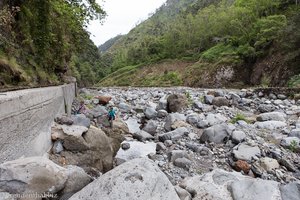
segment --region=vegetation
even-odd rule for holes
[[[296,140],[292,140],[289,146],[289,148],[292,152],[296,152],[298,147],[297,141]]]
[[[234,117],[229,121],[234,124],[241,120],[246,122],[249,123],[249,119],[248,121],[245,116],[243,114],[239,113],[238,113],[234,116],[236,117]]]
[[[112,72],[126,66],[137,65],[148,63],[155,63],[160,60],[169,59],[177,59],[193,61],[199,66],[206,66],[205,71],[212,69],[212,73],[221,66],[228,65],[234,67],[249,68],[250,74],[256,65],[274,54],[278,54],[282,55],[282,60],[278,61],[280,65],[278,70],[280,75],[271,77],[271,73],[261,73],[266,75],[261,78],[259,82],[251,84],[265,85],[268,79],[268,85],[276,84],[274,82],[278,77],[288,79],[294,74],[300,74],[299,62],[300,54],[299,48],[300,36],[300,6],[293,0],[208,0],[204,1],[196,0],[168,0],[152,17],[137,26],[128,34],[117,39],[104,55],[108,54],[106,65],[109,66]],[[186,69],[193,74],[198,73],[203,74],[202,67],[196,69],[194,67]],[[197,78],[193,77],[192,86],[198,82]],[[179,74],[184,80],[188,74],[183,75]],[[251,81],[242,79],[238,81],[250,82]],[[281,82],[287,83],[287,80]]]
[[[64,76],[69,75],[75,76],[81,84],[92,84],[101,77],[103,77],[105,69],[101,68],[100,55],[97,48],[89,38],[89,34],[84,29],[90,20],[103,19],[105,13],[97,3],[93,0],[81,1],[83,0],[45,0],[41,1],[35,0],[29,1],[5,0],[0,3],[0,69],[1,85],[32,84],[44,85],[55,84],[61,82]]]

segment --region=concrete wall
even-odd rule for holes
[[[72,102],[75,96],[75,84],[69,84],[60,86],[43,88],[30,89],[10,92],[0,93],[0,163],[5,161],[17,159],[22,156],[36,156],[45,154],[51,148],[51,125],[56,115],[64,113],[71,113]]]

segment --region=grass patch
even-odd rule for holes
[[[293,76],[288,82],[288,87],[295,88],[299,88],[300,86],[300,74]]]
[[[248,123],[251,122],[247,119],[246,118],[242,113],[238,113],[229,121],[233,124],[234,124],[238,121],[242,120]]]

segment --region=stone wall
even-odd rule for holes
[[[2,162],[15,159],[24,156],[39,156],[44,154],[51,148],[51,139],[50,135],[51,129],[51,125],[56,115],[63,113],[67,113],[70,114],[71,110],[72,102],[75,96],[76,84],[69,84],[60,86],[43,88],[29,89],[4,93],[0,93],[0,161]]]

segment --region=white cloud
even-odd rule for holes
[[[91,38],[97,46],[98,45],[102,44],[109,39],[119,34],[125,34],[129,32],[137,23],[143,20],[147,19],[150,13],[154,13],[156,9],[160,7],[167,0],[107,0],[104,2],[98,1],[100,5],[102,5],[108,16],[106,18],[102,26],[99,21],[95,21],[91,22],[87,29],[91,34]]]

